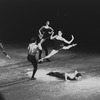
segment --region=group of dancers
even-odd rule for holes
[[[73,38],[69,41],[67,40],[62,36],[63,34],[61,30],[60,29],[56,35],[55,34],[53,28],[52,29],[49,25],[51,24],[49,23],[51,22],[47,21],[45,26],[43,26],[39,29],[39,33],[37,37],[33,37],[32,36],[31,41],[28,46],[28,54],[27,58],[29,62],[31,62],[34,68],[33,69],[33,73],[31,79],[33,79],[31,80],[36,79],[35,76],[37,70],[38,64],[38,63],[42,63],[44,60],[44,59],[50,62],[50,59],[49,58],[60,51],[60,50],[64,49],[63,50],[71,49],[70,48],[75,46],[78,44],[72,44],[73,40],[74,40],[74,36],[72,35],[71,37]],[[67,73],[63,74],[58,72],[58,74],[56,71],[56,75],[61,76],[61,75],[66,79],[75,80],[80,76],[82,75],[76,71],[75,72],[75,73],[73,77],[69,76],[71,75]],[[54,45],[52,50],[48,55],[48,51],[46,45],[42,45],[46,42],[47,39],[53,40],[55,45]],[[45,51],[45,57],[41,58],[42,50],[44,49]],[[39,50],[39,59],[36,59],[36,55]],[[55,73],[53,72],[52,72],[53,74]],[[66,45],[67,43],[67,47]]]
[[[28,46],[28,51],[27,60],[32,63],[33,67],[33,71],[31,79],[34,80],[35,78],[36,80],[35,75],[37,71],[38,64],[40,64],[45,60],[49,62],[50,62],[50,59],[49,58],[57,53],[61,50],[63,49],[64,50],[70,49],[71,48],[77,45],[78,44],[72,44],[73,40],[74,40],[74,36],[72,34],[71,38],[72,37],[70,41],[67,40],[62,36],[63,34],[61,30],[60,29],[56,35],[52,27],[48,26],[51,24],[49,23],[51,22],[47,21],[45,26],[43,26],[39,29],[39,33],[38,35],[31,38],[31,41]],[[82,74],[77,71],[76,70],[73,76],[71,76],[71,75],[67,73],[53,72],[48,73],[48,75],[60,77],[58,78],[62,78],[66,80],[77,80],[81,75]],[[49,54],[48,53],[48,49],[46,44],[45,46],[45,42],[47,45],[47,41],[46,40],[48,39],[52,40],[54,41],[54,45],[53,48]],[[0,42],[0,47],[3,53],[7,58],[11,59],[11,58],[5,50],[1,41]],[[41,58],[42,52],[43,48],[45,52],[45,57]],[[39,57],[37,60],[36,55],[38,51],[39,53]]]

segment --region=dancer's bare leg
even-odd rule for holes
[[[78,44],[73,44],[71,45],[70,45],[62,47],[62,49],[66,50],[71,48],[72,47],[76,46]]]
[[[39,62],[44,60],[45,59],[49,58],[59,52],[59,50],[55,50],[53,49],[50,53],[50,54],[43,58],[39,60]],[[76,46],[78,44],[74,44],[66,46],[65,46],[60,49],[61,50],[62,49],[66,50],[71,48],[72,47]]]
[[[49,58],[59,52],[59,50],[55,50],[53,49],[50,53],[50,54],[43,58],[38,61],[43,61],[45,59]]]
[[[52,50],[50,54],[44,58],[49,58],[57,53],[58,53],[59,50]]]
[[[38,45],[40,50],[42,50],[42,46],[41,45],[45,40],[46,39],[41,39],[40,43]]]

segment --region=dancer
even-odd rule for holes
[[[31,79],[35,79],[35,77],[34,77],[36,73],[37,69],[37,62],[36,55],[38,51],[39,48],[37,43],[37,39],[36,38],[32,38],[31,41],[31,42],[28,47],[28,56],[27,57],[28,61],[32,63],[33,67],[34,67],[33,72]]]
[[[11,58],[7,53],[4,48],[2,43],[0,39],[0,47],[3,53],[7,58],[11,59]]]
[[[46,57],[48,55],[48,51],[47,42],[45,41],[40,45],[42,46],[42,50],[39,49],[39,53],[38,58],[41,59],[42,51],[43,49]],[[39,44],[41,40],[39,37],[40,36],[36,36],[36,37],[38,41]],[[50,60],[48,59],[45,60],[48,62],[50,62]],[[40,65],[42,62],[39,62]]]
[[[62,36],[63,33],[60,31],[58,31],[58,34],[54,36],[53,37],[54,32],[51,36],[50,39],[53,39],[55,43],[55,45],[53,49],[50,54],[43,58],[39,60],[39,62],[44,60],[45,59],[49,58],[60,51],[60,50],[64,49],[65,50],[70,49],[72,47],[76,46],[77,44],[71,44],[72,42],[74,39],[73,35],[72,34],[72,39],[69,41],[68,41],[64,38]],[[64,43],[69,44],[70,44],[72,45],[65,46]]]
[[[68,80],[72,81],[79,80],[81,78],[82,74],[80,73],[79,73],[76,69],[74,73],[67,73],[55,72],[50,72],[46,75],[54,76],[62,79],[67,81]]]
[[[43,48],[45,52],[45,56],[49,55],[48,54],[48,50],[47,45],[45,41],[50,38],[50,37],[54,30],[52,30],[54,29],[49,26],[51,24],[49,23],[51,22],[47,21],[45,26],[43,26],[39,29],[39,33],[38,36],[40,40],[39,47],[40,45],[41,50],[39,50],[39,59],[41,59],[42,52],[42,48]],[[50,62],[49,58],[48,60],[47,58],[46,61]],[[40,61],[39,63],[41,63]]]
[[[52,30],[54,29],[49,26],[51,24],[49,23],[51,22],[47,21],[46,25],[41,27],[39,30],[39,36],[41,40],[39,44],[39,45],[42,51],[41,43],[42,44],[47,38],[51,38],[50,37],[54,30]]]
[[[44,50],[45,56],[49,55],[48,54],[48,49],[46,41],[44,41],[41,45],[43,50]],[[42,51],[42,50],[39,50],[39,59],[41,59]],[[45,60],[48,62],[50,62],[50,59],[48,58]],[[42,62],[39,62],[40,65]]]
[[[42,44],[48,37],[49,39],[51,35],[54,31],[52,27],[51,29],[50,25],[49,27],[50,23],[51,22],[47,21],[45,26],[42,26],[39,30],[39,36],[41,40],[40,44],[41,43]]]

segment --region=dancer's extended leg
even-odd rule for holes
[[[46,39],[41,39],[40,43],[38,45],[40,50],[42,50],[42,46],[41,45],[45,40]]]
[[[52,50],[50,54],[44,58],[49,58],[57,53],[58,53],[59,50]]]
[[[43,58],[39,60],[39,62],[44,60],[45,59],[49,58],[59,52],[59,50],[55,50],[53,49],[50,53],[50,54]]]
[[[43,58],[39,60],[39,62],[44,60],[45,59],[49,58],[59,52],[59,50],[55,50],[53,49],[50,53],[50,54]],[[62,49],[66,50],[71,48],[72,47],[76,46],[78,44],[74,44],[66,46],[65,46],[60,49],[61,50]]]
[[[73,44],[71,45],[70,45],[62,47],[62,49],[66,50],[71,48],[72,47],[76,46],[78,44]]]

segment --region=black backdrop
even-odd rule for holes
[[[51,24],[55,31],[56,32],[61,29],[62,29],[65,34],[64,33],[64,37],[69,40],[72,33],[75,37],[75,42],[77,42],[80,47],[86,48],[94,48],[98,49],[99,48],[100,38],[100,5],[99,7],[100,2],[95,0],[96,1],[85,0],[83,1],[77,0],[36,0],[1,0],[0,3],[0,39],[5,42],[10,41],[22,41],[27,42],[33,35],[38,33],[38,29],[43,25],[45,25],[46,20],[50,20]]]

